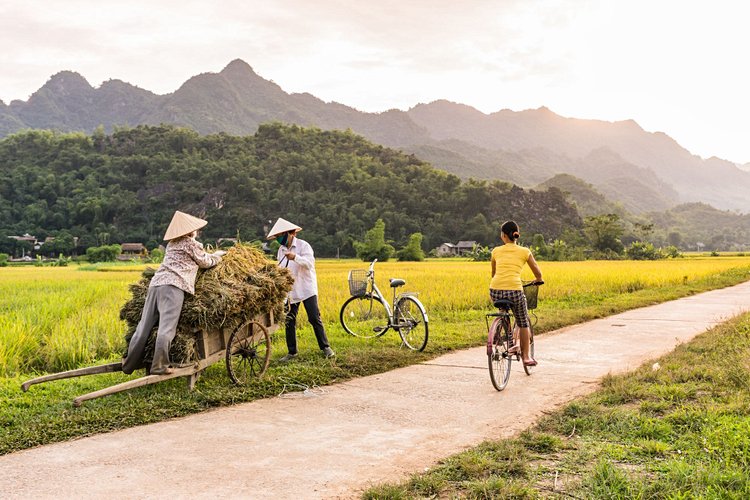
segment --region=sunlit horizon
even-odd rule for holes
[[[193,75],[219,71],[233,59],[243,59],[264,79],[272,80],[288,93],[307,92],[327,102],[334,101],[369,113],[409,107],[442,99],[470,106],[486,114],[508,109],[515,111],[545,107],[563,117],[609,121],[633,120],[646,131],[666,133],[694,155],[750,164],[750,145],[744,137],[744,124],[750,114],[750,101],[745,96],[750,79],[744,60],[744,4],[737,1],[709,3],[571,0],[550,0],[538,2],[480,0],[461,4],[446,1],[402,3],[388,0],[376,5],[360,2],[344,5],[334,0],[311,3],[295,0],[278,3],[228,1],[220,3],[136,0],[123,4],[103,4],[87,0],[72,0],[64,4],[48,1],[0,5],[0,37],[5,49],[0,56],[0,98],[7,104],[16,99],[26,100],[53,75],[65,70],[78,72],[95,88],[108,79],[118,79],[160,95],[171,93]]]

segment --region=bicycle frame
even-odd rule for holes
[[[378,259],[374,259],[370,265],[367,276],[368,280],[368,288],[373,300],[378,300],[384,304],[389,321],[389,328],[396,326],[394,312],[396,304],[404,297],[410,297],[417,298],[418,294],[414,292],[402,292],[398,294],[396,292],[396,288],[393,288],[393,295],[391,303],[386,300],[381,290],[376,285],[374,275],[374,266]],[[428,314],[423,310],[426,318]]]
[[[375,264],[379,259],[375,259],[370,263],[370,267],[367,272],[367,285],[372,300],[376,300],[382,303],[385,307],[385,311],[388,316],[388,325],[385,330],[397,327],[395,312],[396,306],[403,297],[411,297],[415,299],[425,318],[425,323],[430,322],[423,304],[422,304],[417,297],[419,294],[415,292],[406,292],[396,293],[396,288],[393,289],[393,296],[390,305],[378,286],[375,282]]]
[[[391,327],[393,323],[393,308],[384,297],[382,293],[375,283],[374,272],[374,266],[378,259],[375,259],[370,265],[368,272],[368,286],[372,299],[382,302],[385,307],[389,322],[389,327]],[[395,304],[395,288],[394,291],[394,300],[393,304]]]

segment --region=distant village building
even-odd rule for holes
[[[145,258],[148,256],[148,252],[145,246],[141,243],[121,243],[121,254],[117,258],[118,260],[122,260],[124,261],[141,258]]]
[[[17,240],[18,241],[25,241],[31,243],[32,245],[36,245],[38,241],[36,237],[31,235],[27,233],[26,233],[22,236],[8,236],[8,238]]]
[[[26,242],[30,244],[34,250],[39,250],[41,244],[36,237],[29,234],[30,233],[26,233],[22,236],[8,236],[9,239],[13,239],[22,242]],[[25,260],[29,258],[26,254],[25,248],[21,247],[21,258]]]
[[[435,249],[435,253],[440,257],[459,256],[466,255],[472,252],[477,243],[476,241],[470,240],[471,241],[463,240],[455,244],[447,242],[443,243]]]
[[[473,240],[467,241],[460,241],[456,244],[456,248],[458,255],[463,255],[471,253],[476,246],[477,246],[477,242]]]
[[[437,256],[442,257],[452,256],[456,255],[455,247],[456,246],[452,243],[447,242],[442,244],[436,248],[436,252]]]

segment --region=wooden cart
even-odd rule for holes
[[[179,377],[186,377],[189,387],[193,389],[197,380],[205,368],[224,359],[229,376],[233,383],[240,385],[247,383],[250,379],[262,376],[269,364],[271,353],[270,335],[279,327],[275,324],[273,313],[269,312],[258,316],[233,330],[221,329],[205,331],[196,330],[198,359],[192,364],[175,368],[171,374],[157,375],[150,375],[147,368],[146,376],[135,379],[77,397],[73,401],[74,406],[78,407],[85,401],[152,384]],[[119,362],[46,375],[26,381],[22,385],[22,391],[26,391],[33,385],[54,380],[97,374],[122,371],[122,363]]]

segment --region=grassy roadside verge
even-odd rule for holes
[[[82,408],[73,408],[70,401],[78,395],[100,389],[132,378],[118,373],[59,381],[32,387],[31,392],[23,394],[19,384],[33,375],[0,379],[0,455],[43,444],[149,423],[202,411],[208,409],[277,395],[290,384],[324,385],[417,363],[449,351],[481,344],[485,336],[484,309],[431,316],[430,339],[426,353],[416,353],[400,349],[396,334],[391,331],[383,338],[366,341],[348,336],[334,323],[328,325],[329,336],[339,355],[333,360],[324,360],[317,351],[311,331],[300,332],[301,359],[287,366],[272,362],[271,368],[263,379],[241,388],[232,386],[221,363],[210,367],[199,381],[194,392],[190,392],[183,380],[174,380],[86,403]],[[604,298],[592,294],[588,300],[571,305],[551,300],[542,304],[537,331],[541,333],[570,324],[741,282],[747,280],[747,268],[736,268],[685,284],[666,288],[647,288]],[[283,332],[278,332],[274,345],[274,359],[285,353]]]
[[[446,459],[428,472],[416,475],[403,484],[384,484],[370,489],[363,496],[368,499],[433,498],[669,498],[750,498],[750,334],[750,313],[714,328],[659,359],[658,364],[647,363],[631,374],[605,377],[600,390],[545,417],[535,426],[514,439],[486,442],[475,448]]]

